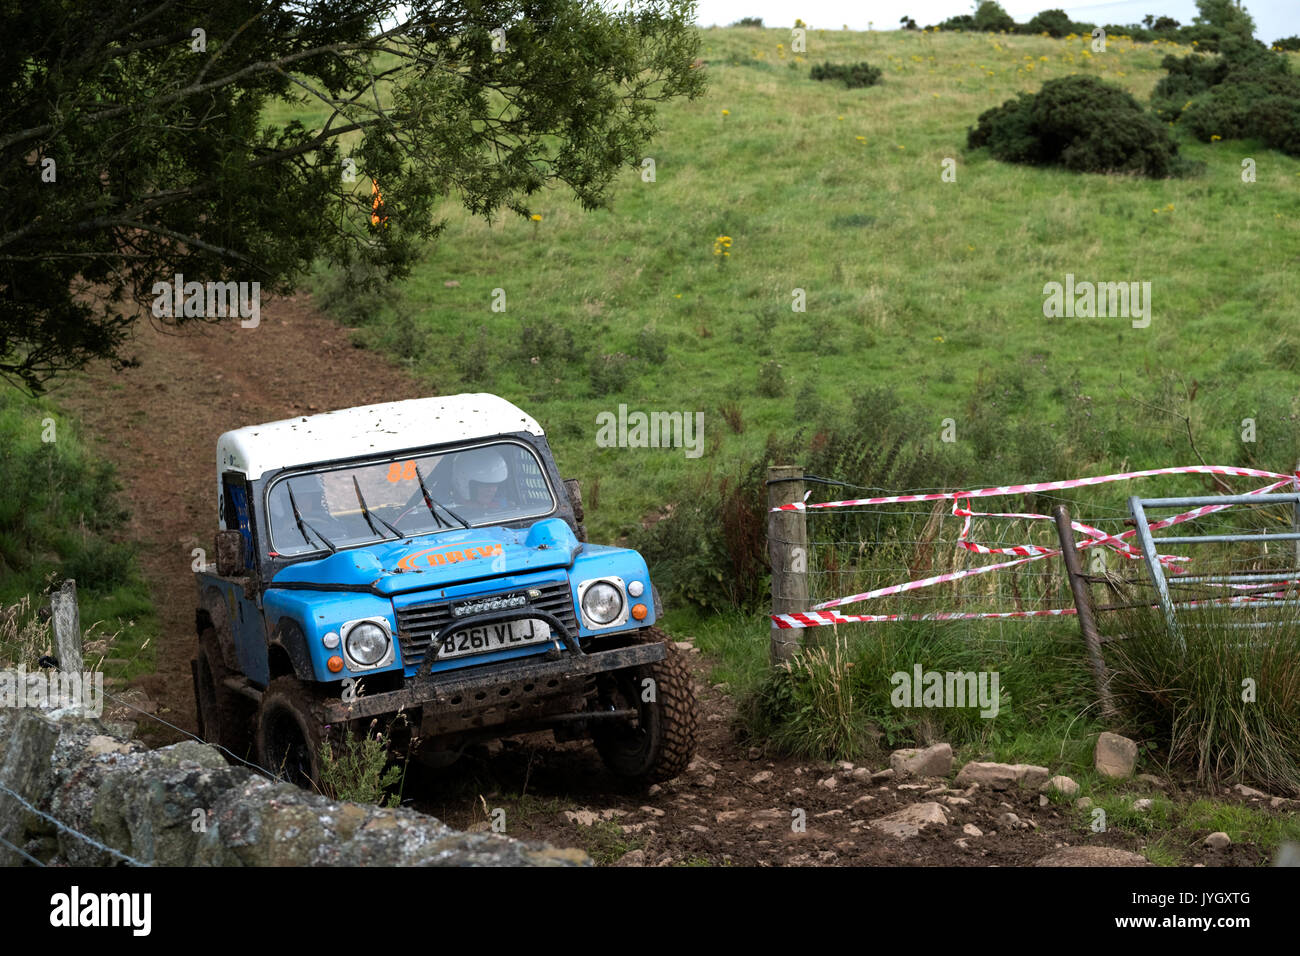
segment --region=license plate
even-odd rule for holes
[[[524,619],[492,624],[488,624],[454,632],[442,640],[436,659],[443,660],[545,642],[551,640],[551,627],[546,621],[538,619]]]

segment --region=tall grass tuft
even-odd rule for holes
[[[860,754],[870,743],[866,713],[856,700],[850,670],[854,665],[847,647],[847,639],[836,636],[831,646],[806,647],[774,669],[768,680],[762,700],[753,705],[763,709],[772,726],[770,740],[775,749],[795,756],[822,759],[841,759]]]
[[[1122,623],[1125,639],[1108,645],[1109,663],[1115,671],[1112,686],[1116,698],[1139,730],[1165,748],[1169,764],[1191,768],[1201,784],[1249,781],[1274,792],[1300,794],[1300,616],[1294,608],[1253,609],[1221,606],[1178,611],[1178,640],[1157,610],[1127,611]],[[1232,625],[1265,622],[1268,611],[1281,612],[1265,628],[1240,628]]]

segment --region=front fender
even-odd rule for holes
[[[271,587],[264,594],[264,609],[267,621],[274,621],[268,641],[269,647],[281,650],[280,659],[286,658],[299,679],[318,682],[338,682],[348,677],[363,677],[402,668],[400,645],[396,646],[392,663],[384,667],[353,671],[345,665],[337,674],[328,670],[327,659],[341,651],[326,648],[322,640],[327,633],[337,633],[344,622],[366,618],[382,618],[387,621],[396,645],[396,630],[391,600],[367,593],[330,591],[280,590]]]

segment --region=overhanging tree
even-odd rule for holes
[[[638,164],[655,127],[658,103],[702,93],[693,0],[640,0],[616,10],[590,0],[442,0],[401,4],[385,0],[306,2],[238,0],[78,0],[27,0],[0,4],[0,230],[0,373],[38,392],[51,376],[101,357],[128,366],[128,332],[159,281],[258,281],[265,291],[287,293],[317,257],[345,268],[361,260],[382,279],[400,278],[444,225],[433,217],[436,204],[450,194],[479,215],[529,212],[528,198],[546,185],[565,185],[586,209],[600,207],[619,168]],[[278,120],[278,101],[319,110],[321,121]],[[382,183],[383,219],[372,225],[371,179]]]

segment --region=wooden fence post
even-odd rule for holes
[[[1100,638],[1093,615],[1092,604],[1087,581],[1083,575],[1068,512],[1064,505],[1056,505],[1053,510],[1064,563],[1075,603],[1081,631],[1083,635],[1102,710],[1103,716],[1112,717],[1116,713],[1108,684],[1106,669],[1100,650]]]
[[[808,552],[806,513],[802,511],[770,511],[776,506],[804,499],[803,466],[793,465],[775,465],[768,468],[768,547],[771,570],[772,614],[784,614],[806,611],[809,605],[809,593],[807,572]],[[771,622],[770,639],[770,657],[773,664],[790,659],[799,647],[804,629],[784,629]],[[817,643],[810,633],[808,643]]]
[[[59,662],[59,670],[64,673],[81,675],[84,671],[81,628],[75,581],[67,578],[58,590],[51,593],[52,622],[56,645],[56,655]]]

